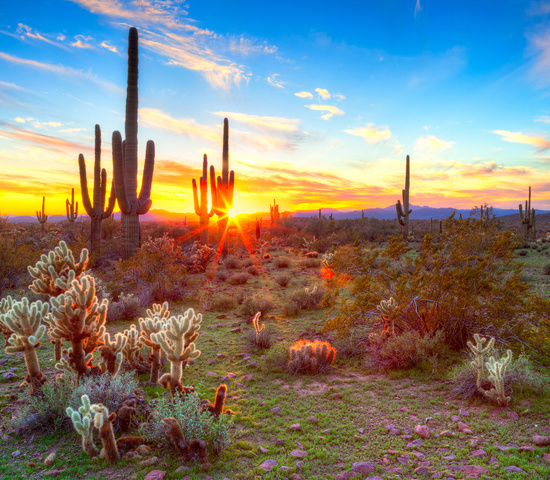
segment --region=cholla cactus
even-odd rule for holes
[[[121,352],[132,368],[133,368],[140,372],[147,372],[150,370],[148,366],[145,362],[141,354],[141,350],[142,344],[140,340],[140,332],[135,325],[131,325],[130,329],[126,329],[122,332],[126,339],[125,344]]]
[[[257,312],[254,317],[252,322],[255,332],[256,344],[257,346],[260,342],[260,336],[261,332],[265,329],[265,324],[262,323],[260,326],[260,320],[261,312]]]
[[[321,261],[322,263],[322,267],[328,270],[332,270],[332,265],[334,254],[332,253],[325,253],[322,257]]]
[[[100,303],[95,295],[95,282],[93,276],[83,275],[81,277],[73,280],[70,288],[65,293],[51,299],[52,310],[46,321],[50,326],[50,337],[54,339],[67,340],[72,343],[72,347],[69,351],[68,359],[63,359],[55,366],[60,369],[69,369],[75,371],[79,377],[87,374],[92,367],[91,362],[94,350],[100,345],[105,332],[105,325],[108,303],[107,299],[103,299]]]
[[[99,452],[93,442],[92,419],[92,413],[90,410],[91,406],[89,398],[87,395],[82,395],[81,399],[82,403],[77,412],[70,407],[67,407],[66,412],[71,419],[75,430],[82,436],[82,448],[89,456],[94,457],[98,456]]]
[[[119,372],[123,359],[123,355],[122,351],[126,344],[127,338],[121,332],[115,334],[114,340],[111,340],[111,337],[109,333],[105,333],[103,340],[103,344],[99,349],[102,360],[101,363],[101,368],[102,372],[108,372],[114,376]]]
[[[290,359],[288,365],[289,370],[294,373],[301,371],[308,371],[312,373],[318,373],[323,371],[335,361],[336,351],[328,342],[318,341],[303,340],[295,343],[290,349]]]
[[[29,300],[25,297],[19,302],[13,302],[10,310],[0,316],[0,323],[13,332],[8,341],[10,345],[5,348],[6,353],[11,354],[23,352],[27,371],[26,381],[31,387],[31,394],[40,394],[42,384],[46,382],[46,378],[43,374],[40,367],[36,350],[40,345],[40,340],[46,333],[47,327],[41,323],[42,318],[48,313],[49,308],[49,304],[39,300],[32,303],[29,307]]]
[[[394,298],[390,297],[388,301],[382,300],[376,308],[381,312],[381,315],[384,321],[384,331],[389,333],[391,336],[395,336],[395,323],[394,316],[396,309],[397,311],[398,306]]]
[[[93,421],[94,427],[98,429],[100,438],[102,442],[105,455],[105,457],[109,463],[116,463],[120,458],[113,430],[112,425],[116,418],[116,413],[109,413],[108,408],[101,404],[94,404],[90,406],[90,410],[94,415]]]
[[[194,343],[199,335],[198,331],[203,318],[201,314],[195,314],[194,310],[191,308],[186,311],[184,315],[173,316],[168,319],[160,332],[151,334],[152,341],[159,344],[166,355],[171,364],[170,373],[166,373],[159,379],[159,383],[165,388],[169,388],[173,396],[176,391],[183,392],[184,390],[181,380],[182,376],[182,368],[186,366],[189,360],[198,358],[201,354],[200,350],[197,350]]]
[[[161,363],[161,347],[159,343],[153,340],[152,335],[161,332],[170,313],[168,301],[161,304],[153,304],[152,309],[146,309],[147,317],[143,318],[139,318],[139,322],[141,330],[139,340],[145,345],[151,349],[151,353],[149,357],[149,361],[151,365],[151,370],[150,383],[156,384],[158,380]]]
[[[12,308],[13,302],[12,297],[8,295],[7,297],[0,300],[0,315],[7,313]],[[13,332],[5,324],[0,321],[0,331],[4,336],[5,344],[7,347],[8,341]]]

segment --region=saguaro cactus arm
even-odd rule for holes
[[[75,206],[74,193],[74,188],[72,188],[71,191],[71,200],[69,203],[69,199],[66,199],[66,212],[67,218],[70,223],[72,223],[77,219],[78,215],[78,203],[77,201]]]
[[[45,215],[45,196],[43,196],[42,211],[36,211],[36,215],[39,222],[42,224],[46,223],[48,218],[48,215]]]

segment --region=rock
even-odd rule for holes
[[[550,436],[543,436],[535,435],[533,438],[534,443],[538,446],[545,446],[550,445]]]
[[[268,459],[261,463],[258,468],[259,468],[267,472],[271,471],[271,470],[275,465],[279,465],[277,461],[272,459]]]
[[[245,383],[250,381],[254,381],[255,379],[254,375],[250,374],[249,375],[245,375],[242,379],[242,382],[246,382]]]
[[[307,420],[311,423],[317,423],[320,421],[314,416],[312,416]]]
[[[463,419],[461,417],[457,415],[453,415],[452,417],[451,415],[451,421],[454,423],[459,422]]]
[[[330,398],[334,400],[341,400],[343,398],[343,394],[342,392],[339,392],[329,395],[329,399]]]
[[[163,480],[167,473],[166,471],[158,470],[152,470],[145,476],[143,480]]]
[[[404,413],[408,411],[409,409],[410,408],[403,406],[405,407],[402,407],[401,406],[400,411]]]
[[[286,443],[286,440],[284,439],[277,438],[275,442],[276,445],[282,445]]]
[[[402,454],[397,457],[397,462],[404,465],[408,464],[409,460],[410,460],[410,456],[406,454]]]
[[[430,428],[428,426],[422,425],[417,425],[416,427],[415,425],[415,430],[416,434],[425,439],[429,438],[431,434]]]
[[[269,411],[274,414],[275,414],[279,413],[282,409],[281,407],[275,407]]]
[[[519,467],[515,466],[507,466],[506,468],[505,466],[505,471],[509,473],[519,473],[528,474],[524,470]]]
[[[21,455],[21,451],[19,450],[14,450],[16,451],[12,452],[11,456],[13,457],[17,457],[17,456]]]
[[[473,465],[466,465],[464,466],[450,466],[449,469],[453,471],[460,471],[466,474],[467,475],[473,475],[478,476],[484,474],[488,474],[490,470],[486,467],[479,466]]]
[[[42,474],[49,477],[56,477],[60,475],[64,472],[64,468],[63,470],[56,469],[52,469],[54,470],[50,470]]]
[[[303,450],[293,450],[290,452],[290,456],[302,459],[303,458],[307,456],[307,452]]]
[[[179,473],[190,470],[192,468],[189,466],[185,465],[181,465],[173,472],[175,473]]]
[[[266,454],[268,451],[269,450],[262,446],[259,446],[259,451],[264,454]]]
[[[419,467],[418,467],[414,470],[415,474],[424,476],[429,474],[428,470],[425,466],[421,466]]]
[[[2,374],[3,379],[7,380],[11,380],[19,378],[18,377],[18,376],[12,372],[6,372]]]
[[[520,419],[519,418],[519,414],[517,412],[513,411],[507,411],[506,413],[509,419],[514,420]]]
[[[291,467],[287,466],[282,466],[278,469],[281,471],[287,471],[291,469]]]
[[[415,456],[417,459],[421,461],[424,460],[425,456],[423,453],[414,451],[410,453]]]
[[[476,450],[470,453],[470,457],[476,458],[485,457],[488,455],[487,452],[482,449],[478,449],[480,450]]]
[[[377,475],[371,475],[366,478],[366,480],[383,480],[383,478]]]
[[[44,463],[47,466],[51,466],[54,462],[56,454],[56,452],[52,452],[45,458]]]
[[[223,319],[227,318],[227,314],[221,313],[223,314],[219,314],[215,317],[218,319]],[[222,326],[224,325],[220,324],[218,325]]]
[[[138,455],[143,455],[151,453],[151,447],[148,446],[144,444],[141,445],[135,449],[135,453],[140,454]]]
[[[523,446],[518,449],[521,451],[535,451],[535,448],[531,446]]]
[[[289,429],[292,431],[300,431],[302,428],[300,424],[298,423],[290,425]]]
[[[245,367],[256,366],[260,363],[256,360],[252,361],[251,361],[245,365]]]
[[[423,440],[419,439],[418,439],[407,444],[407,448],[417,448],[423,445]]]
[[[158,457],[154,456],[150,458],[142,461],[138,463],[142,466],[150,466],[155,464],[159,461]]]
[[[499,463],[499,459],[493,456],[488,460],[488,464],[492,465],[493,464],[497,464]]]
[[[352,464],[351,471],[357,473],[371,473],[375,471],[375,466],[374,462],[356,462]]]
[[[452,436],[452,432],[448,430],[445,430],[443,431],[438,435],[443,436]]]
[[[331,429],[325,429],[327,430],[323,430],[322,433],[325,434],[329,434],[331,433]]]
[[[471,413],[467,410],[462,408],[460,409],[459,410],[459,415],[464,416],[469,416],[470,414]]]
[[[457,426],[459,431],[462,432],[470,427],[469,426],[469,425],[460,421],[459,421]]]
[[[233,333],[239,333],[241,332],[241,328],[239,327],[229,330]]]
[[[305,446],[300,443],[301,442],[296,441],[295,443],[298,448],[298,449],[303,450],[305,450]]]
[[[235,378],[237,375],[234,373],[227,373],[227,377],[231,378]]]
[[[550,463],[550,453],[544,453],[542,457],[545,461]]]
[[[210,376],[217,376],[219,375],[215,372],[209,371],[205,373],[207,374],[205,375]]]
[[[450,455],[442,457],[447,461],[451,461],[455,459],[457,457],[453,454]]]
[[[392,435],[400,435],[402,433],[400,429],[398,428],[392,428],[388,430],[388,433]]]

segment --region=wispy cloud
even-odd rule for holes
[[[73,47],[84,49],[93,49],[96,47],[94,47],[88,42],[93,39],[92,38],[92,37],[81,35],[75,35],[75,41],[70,45]]]
[[[320,88],[316,88],[315,91],[323,100],[327,100],[331,98],[331,95],[327,89]]]
[[[291,133],[299,131],[300,120],[281,117],[261,116],[241,113],[220,111],[214,114],[221,117],[226,117],[229,119],[266,130],[273,130]]]
[[[118,53],[118,51],[116,47],[111,45],[106,41],[104,41],[99,45],[102,47],[114,53]]]
[[[158,109],[150,108],[140,108],[139,111],[140,122],[150,127],[173,132],[197,139],[203,139],[214,142],[221,142],[221,132],[211,127],[199,124],[196,120],[188,118],[174,118]]]
[[[415,19],[422,9],[420,2],[420,0],[416,0],[415,8],[414,13],[414,14]]]
[[[346,98],[347,97],[342,94],[335,94],[332,96],[338,100],[338,101],[342,101],[346,99]]]
[[[342,116],[345,112],[335,106],[325,105],[318,105],[312,104],[314,105],[305,105],[305,107],[315,111],[325,111],[328,112],[320,117],[323,119],[328,120],[334,116]]]
[[[536,122],[545,123],[550,123],[550,116],[538,116],[540,117],[536,117],[534,121]]]
[[[285,82],[283,82],[279,80],[277,80],[277,77],[280,75],[278,74],[274,74],[272,75],[267,77],[267,80],[269,84],[275,87],[279,88],[284,89]]]
[[[52,40],[48,38],[50,35],[46,36],[42,34],[28,26],[22,23],[18,23],[17,32],[22,39],[29,38],[29,39],[41,41],[57,47],[66,48],[64,45]]]
[[[278,49],[276,46],[270,45],[266,42],[261,42],[259,43],[253,39],[247,38],[243,35],[238,36],[233,36],[228,38],[228,50],[234,53],[246,56],[257,54],[275,54]]]
[[[493,130],[492,132],[502,137],[502,141],[503,140],[507,142],[527,144],[536,147],[538,152],[541,152],[550,148],[550,141],[545,137],[541,135],[527,135],[520,132],[514,132],[502,130]]]
[[[305,91],[301,91],[294,94],[296,96],[302,98],[312,99],[313,98],[313,94],[309,92]]]
[[[451,142],[444,140],[440,139],[432,135],[428,135],[424,137],[420,137],[416,140],[414,148],[418,152],[431,154],[436,153],[452,148],[455,142]]]
[[[50,72],[64,77],[65,78],[77,78],[92,82],[105,90],[113,91],[120,94],[124,93],[124,90],[117,86],[109,82],[104,80],[89,72],[86,72],[62,65],[54,65],[33,60],[26,59],[14,56],[6,53],[0,52],[0,60],[3,60],[13,64],[20,65]]]
[[[391,130],[387,127],[377,127],[372,123],[367,123],[366,126],[342,130],[346,133],[363,138],[367,143],[371,144],[375,144],[389,140],[391,136]]]

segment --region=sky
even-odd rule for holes
[[[155,140],[156,154],[152,193],[153,208],[185,213],[193,211],[192,179],[201,175],[203,153],[221,174],[223,117],[229,118],[230,169],[235,170],[235,212],[267,211],[274,198],[282,211],[328,208],[351,210],[394,205],[404,187],[406,154],[411,156],[411,204],[438,207],[470,208],[484,203],[503,208],[517,208],[532,187],[534,208],[550,210],[550,1],[384,0],[274,2],[201,0],[29,0],[1,2],[0,18],[0,215],[34,215],[46,196],[46,214],[62,214],[73,187],[82,213],[77,155],[84,154],[91,190],[95,123],[102,129],[102,162],[110,184],[112,172],[111,137],[114,130],[123,132],[127,74],[127,38],[130,25],[139,31],[139,169],[143,167],[146,141]]]

